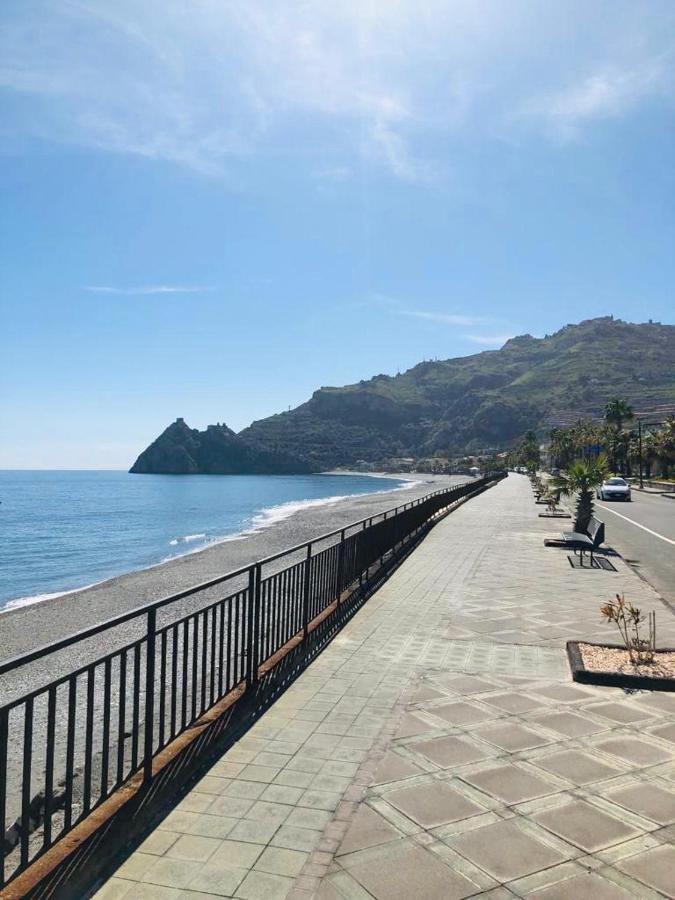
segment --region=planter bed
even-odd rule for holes
[[[675,648],[663,648],[655,652],[654,663],[638,667],[631,664],[625,646],[617,644],[601,644],[584,641],[568,641],[566,645],[567,653],[573,680],[580,683],[620,687],[628,689],[675,691]]]

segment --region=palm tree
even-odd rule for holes
[[[607,423],[614,426],[617,432],[622,430],[624,422],[634,419],[634,413],[632,408],[627,401],[616,397],[609,399],[605,407],[604,418]]]
[[[675,458],[675,418],[669,418],[657,432],[653,435],[654,441],[654,453],[659,462],[662,477],[667,478],[669,474],[670,464]]]
[[[648,432],[643,438],[643,447],[644,475],[645,479],[650,480],[652,473],[652,467],[657,458],[657,449],[653,433]]]
[[[559,476],[552,480],[552,486],[562,494],[568,496],[578,495],[576,510],[574,531],[586,533],[593,513],[593,492],[595,488],[601,485],[607,474],[607,461],[605,456],[602,454],[596,458],[587,461],[577,460],[572,464]]]
[[[628,421],[634,418],[634,413],[632,408],[626,400],[616,397],[612,397],[608,401],[605,407],[604,417],[607,424],[613,427],[616,439],[612,451],[612,468],[616,471],[617,463],[617,450],[620,446],[625,453],[625,448],[620,436],[623,429],[624,422]]]

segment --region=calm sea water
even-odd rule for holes
[[[135,475],[114,471],[0,471],[0,607],[10,607],[84,586],[202,548],[212,542],[270,525],[304,507],[332,502],[337,498],[396,489],[404,482],[367,476],[329,475],[295,476],[191,476]]]

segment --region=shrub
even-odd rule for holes
[[[615,600],[607,603],[601,607],[601,613],[608,623],[616,623],[631,661],[637,665],[647,664],[653,662],[655,650],[656,639],[655,612],[650,612],[647,617],[649,632],[649,638],[643,638],[640,633],[640,626],[645,625],[645,618],[640,609],[625,601],[624,595],[616,594]]]

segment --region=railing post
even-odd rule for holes
[[[303,590],[303,640],[306,640],[308,636],[310,593],[310,582],[311,554],[312,546],[310,542],[307,546],[307,550],[305,564]]]
[[[342,586],[344,562],[344,553],[345,531],[343,528],[340,534],[340,543],[338,549],[337,574],[336,579],[336,592],[338,604],[339,604],[342,591]]]
[[[364,577],[364,570],[360,567],[359,576],[359,587],[361,591],[363,587]],[[364,519],[362,526],[362,533],[366,533],[366,522]],[[362,548],[365,543],[365,539],[361,538],[360,542]],[[365,556],[365,551],[362,551],[364,554]]]
[[[0,833],[3,837],[2,845],[0,843],[0,889],[5,885],[5,858],[6,852],[4,840],[4,836],[6,832],[6,804],[7,782],[6,774],[7,770],[8,725],[8,720],[9,716],[7,707],[0,709]]]
[[[156,640],[156,610],[153,606],[147,613],[147,645],[146,668],[145,703],[144,752],[144,783],[151,782],[154,738],[154,704],[155,682]]]
[[[249,601],[247,621],[248,619],[248,626],[247,671],[246,676],[247,686],[252,686],[258,682],[258,649],[260,637],[260,614],[259,616],[261,569],[260,564],[250,566],[249,572],[249,584],[248,589]]]

